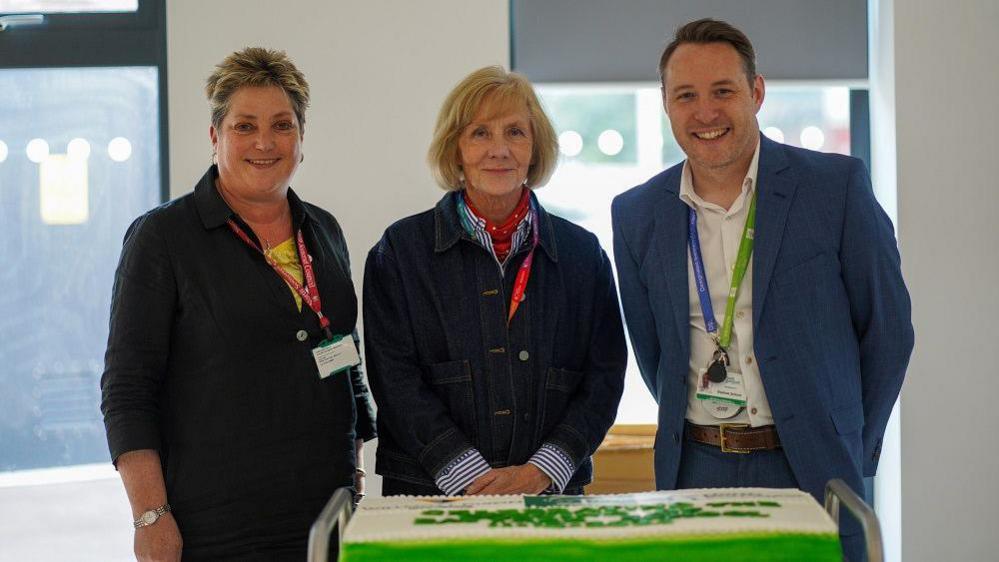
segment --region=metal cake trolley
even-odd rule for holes
[[[352,514],[353,496],[349,488],[344,487],[336,490],[310,529],[308,548],[308,562],[325,562],[338,560],[344,529]],[[825,491],[825,509],[836,524],[839,525],[841,507],[845,507],[848,512],[860,522],[865,538],[865,545],[868,562],[884,562],[883,544],[879,522],[872,508],[865,503],[843,480],[835,479],[827,483]]]

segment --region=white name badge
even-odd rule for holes
[[[725,380],[719,383],[711,383],[705,375],[706,369],[702,369],[698,379],[703,381],[696,394],[696,398],[700,401],[705,410],[714,417],[721,419],[725,419],[735,416],[747,402],[743,381],[743,376],[739,373],[728,372]]]
[[[352,367],[360,364],[360,358],[352,336],[335,336],[332,340],[328,340],[321,343],[311,351],[318,369],[319,377],[323,379]]]

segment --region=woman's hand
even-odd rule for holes
[[[466,489],[466,495],[496,495],[525,494],[534,495],[545,491],[552,483],[551,479],[535,465],[529,463],[527,464],[493,469],[477,479]]]
[[[355,497],[355,501],[358,501],[365,496],[365,477],[366,475],[363,471],[363,469],[357,469],[355,473],[354,480],[355,488],[356,492]]]
[[[126,452],[117,458],[117,468],[122,480],[131,505],[133,518],[137,518],[147,510],[167,503],[166,492],[159,454],[156,450],[144,449]],[[143,562],[180,561],[181,557],[183,541],[177,524],[172,513],[168,511],[160,516],[158,520],[151,525],[134,529],[134,552],[137,560]]]
[[[134,552],[138,562],[179,562],[181,558],[183,541],[176,522],[171,513],[167,512],[161,516],[154,524],[136,529],[134,535]]]
[[[355,507],[365,495],[365,480],[366,472],[362,465],[363,463],[363,447],[364,443],[363,439],[355,439],[356,467],[354,477],[355,496],[354,499]]]

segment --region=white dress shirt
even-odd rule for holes
[[[773,424],[773,418],[765,392],[753,348],[752,305],[752,259],[740,287],[736,302],[731,342],[727,350],[730,360],[729,373],[742,373],[747,404],[735,416],[725,419],[714,417],[696,396],[701,373],[712,360],[717,344],[707,332],[698,295],[688,246],[688,273],[691,346],[688,375],[688,403],[686,419],[695,424],[714,425],[721,423],[746,423],[755,427]],[[689,163],[684,164],[680,187],[680,199],[697,212],[697,227],[708,286],[719,333],[723,324],[728,294],[751,199],[755,190],[760,148],[758,143],[740,193],[729,209],[705,201],[695,193]]]

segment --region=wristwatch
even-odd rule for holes
[[[170,504],[166,504],[144,512],[133,523],[134,528],[136,529],[152,525],[157,522],[160,517],[171,510]]]

